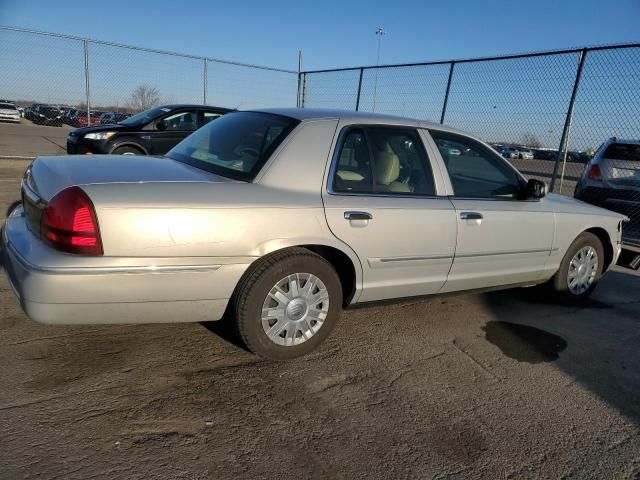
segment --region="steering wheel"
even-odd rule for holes
[[[244,147],[238,151],[238,154],[242,156],[246,156],[244,155],[258,157],[259,153],[258,150],[252,147]]]

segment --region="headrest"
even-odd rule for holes
[[[376,155],[374,170],[375,182],[381,185],[389,185],[398,179],[400,172],[400,162],[398,156],[389,152],[378,152]]]

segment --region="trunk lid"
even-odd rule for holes
[[[211,183],[232,182],[233,180],[201,170],[165,157],[126,155],[74,155],[58,157],[38,157],[32,164],[25,175],[25,182],[41,201],[48,202],[55,194],[68,187],[95,184],[124,183],[177,182],[207,182]]]
[[[166,157],[159,157],[124,155],[107,155],[85,156],[76,155],[60,157],[38,157],[27,169],[22,184],[22,199],[28,228],[40,238],[40,228],[43,212],[48,202],[59,192],[71,186],[132,183],[137,184],[171,182],[225,183],[235,181],[178,162]]]

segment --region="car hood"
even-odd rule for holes
[[[613,217],[626,220],[628,221],[628,217],[618,213],[586,203],[580,200],[562,195],[550,193],[545,197],[545,201],[552,203],[555,211],[558,213],[563,213],[589,215],[593,215]]]
[[[101,125],[78,128],[72,131],[71,134],[81,136],[85,134],[94,132],[115,131],[121,131],[128,130],[127,126],[116,124],[111,124],[109,125]],[[91,122],[99,121],[99,119],[92,117]]]
[[[25,175],[25,180],[28,186],[38,194],[43,200],[48,201],[57,193],[68,187],[96,184],[107,184],[132,183],[141,184],[155,182],[204,182],[209,183],[234,182],[234,180],[201,170],[165,157],[126,155],[74,155],[70,156],[40,156],[31,165]]]

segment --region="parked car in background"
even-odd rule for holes
[[[26,108],[25,109],[25,118],[31,121],[35,120],[34,119],[34,116],[36,111],[41,104],[32,104]]]
[[[533,160],[534,156],[533,152],[529,149],[525,147],[518,147],[517,152],[518,150],[518,156],[520,159],[529,160]]]
[[[533,149],[534,158],[540,160],[556,160],[558,153],[558,151],[550,149],[539,148],[537,149]]]
[[[20,123],[21,119],[20,113],[15,104],[11,103],[4,102],[0,102],[0,121],[4,121],[16,123]]]
[[[63,123],[72,126],[74,125],[74,120],[77,115],[79,111],[74,108],[70,108],[64,113],[63,118]]]
[[[96,113],[92,112],[88,115],[86,111],[78,110],[77,114],[73,117],[73,121],[72,126],[81,128],[85,127],[98,126],[100,125],[100,117]]]
[[[519,154],[518,150],[515,149],[510,147],[503,147],[499,153],[505,158],[510,159],[515,159],[519,158]]]
[[[111,125],[116,124],[130,116],[128,114],[122,113],[109,112],[104,114],[100,116],[101,125]]]
[[[624,140],[613,137],[607,140],[597,151],[591,160],[586,164],[581,176],[576,185],[574,195],[577,199],[627,215],[630,219],[629,224],[625,225],[625,241],[629,241],[640,246],[640,140]]]
[[[230,111],[229,109],[199,105],[178,104],[156,107],[123,120],[114,125],[108,125],[76,129],[69,134],[67,140],[67,153],[72,154],[137,154],[144,155],[148,154],[159,155],[164,154],[195,130]]]
[[[113,323],[196,322],[221,319],[225,311],[249,349],[262,356],[283,361],[312,351],[327,337],[338,320],[343,307],[368,302],[460,291],[527,286],[549,282],[550,291],[573,303],[589,297],[603,273],[618,260],[622,215],[546,192],[546,185],[537,179],[528,180],[485,143],[443,125],[383,115],[304,108],[232,112],[197,130],[163,156],[38,157],[26,171],[22,184],[24,204],[9,214],[2,239],[5,271],[24,311],[33,319],[45,323]],[[159,121],[175,120],[177,113],[194,110],[177,107]],[[137,116],[146,125],[156,117],[156,111]]]
[[[31,120],[36,124],[40,125],[55,126],[59,127],[62,126],[62,114],[58,108],[46,105],[38,105],[32,111],[32,116]]]

